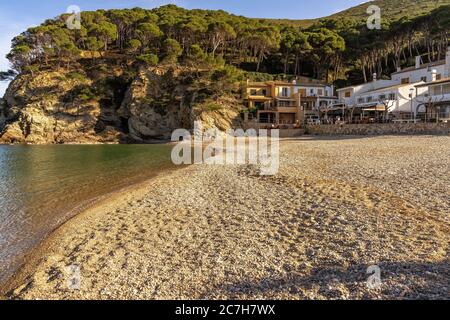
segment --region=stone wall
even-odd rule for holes
[[[280,129],[279,132],[280,138],[287,138],[298,137],[304,135],[305,131],[304,129]]]
[[[404,135],[410,134],[417,135],[450,135],[450,123],[388,123],[386,124],[356,124],[334,125],[320,125],[308,126],[306,130],[306,134],[317,135]]]

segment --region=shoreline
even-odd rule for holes
[[[281,141],[280,172],[273,177],[260,177],[255,166],[214,166],[194,165],[157,176],[99,203],[71,219],[56,230],[35,250],[25,266],[8,283],[0,296],[4,299],[419,299],[427,298],[445,299],[448,293],[446,285],[450,267],[448,258],[450,226],[447,212],[449,208],[445,160],[449,150],[450,137],[402,137],[389,136],[346,139],[289,139]],[[63,269],[72,263],[81,266],[81,290],[68,290]],[[382,289],[371,290],[366,287],[367,266],[379,265],[383,275]],[[429,163],[427,172],[419,167],[419,163]]]
[[[164,175],[170,175],[179,170],[187,170],[188,167],[164,168],[165,172],[159,173],[145,179],[144,181],[136,182],[108,193],[89,200],[85,203],[78,206],[70,210],[73,214],[65,222],[51,230],[43,240],[28,253],[24,256],[22,264],[0,285],[0,300],[8,300],[7,293],[20,284],[35,271],[35,265],[41,260],[44,255],[48,255],[51,246],[58,237],[63,237],[61,229],[70,224],[77,224],[76,219],[81,219],[86,215],[95,214],[111,206],[111,201],[113,206],[118,206],[123,203],[126,199],[135,197],[144,192],[145,190],[152,181]]]

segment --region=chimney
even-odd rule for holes
[[[373,81],[376,82],[377,80],[377,73],[373,73]]]
[[[434,82],[436,81],[437,77],[437,70],[435,69],[434,68],[431,72],[431,81]]]
[[[297,80],[295,78],[292,82],[292,84],[296,85],[297,84]]]
[[[421,56],[416,56],[415,59],[415,68],[418,69],[420,68],[421,64]]]
[[[401,67],[397,67],[397,72],[400,72],[402,70]]]

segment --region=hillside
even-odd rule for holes
[[[391,21],[399,20],[401,18],[414,18],[423,15],[428,14],[435,9],[445,5],[450,5],[450,0],[374,0],[359,5],[328,16],[314,19],[295,20],[285,19],[268,19],[266,20],[279,25],[288,25],[302,27],[309,27],[324,19],[328,20],[341,19],[350,19],[359,21],[367,19],[368,15],[366,11],[369,5],[373,4],[378,6],[381,8],[382,18]]]
[[[240,17],[223,11],[182,9],[172,4],[150,10],[141,9],[103,10],[82,13],[81,29],[70,30],[66,25],[68,16],[64,15],[45,21],[42,25],[31,28],[14,38],[11,51],[8,57],[14,69],[0,74],[3,78],[14,78],[0,107],[0,142],[53,143],[148,141],[167,138],[173,128],[182,127],[189,128],[194,120],[201,119],[213,126],[223,129],[232,127],[240,121],[240,110],[243,106],[239,88],[248,80],[255,81],[279,79],[288,80],[303,76],[311,77],[340,86],[369,81],[373,72],[384,78],[398,68],[414,63],[414,56],[420,54],[430,61],[442,59],[449,44],[450,6],[443,6],[411,19],[401,19],[385,25],[382,30],[368,30],[364,22],[353,19],[329,19],[321,20],[308,27],[298,27],[286,22]],[[357,14],[364,8],[360,6],[346,11]],[[393,5],[393,1],[385,0],[384,5]]]
[[[368,5],[371,4],[379,6],[381,9],[382,18],[391,21],[395,21],[404,18],[414,18],[426,14],[428,14],[435,9],[444,5],[450,5],[450,0],[379,0],[375,0],[348,9],[330,16],[326,18],[336,19],[343,18],[366,19],[368,15],[366,12]]]

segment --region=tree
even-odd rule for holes
[[[13,47],[12,51],[7,55],[7,57],[11,63],[14,69],[18,71],[19,73],[23,71],[24,67],[25,67],[31,63],[31,48],[27,45],[18,45],[14,47]]]
[[[395,106],[396,102],[395,100],[383,99],[379,99],[379,101],[378,102],[383,105],[385,109],[383,113],[383,118],[384,122],[388,122],[389,120],[389,114],[394,106]]]
[[[195,45],[190,46],[188,55],[187,56],[188,61],[194,64],[199,64],[197,63],[205,62],[207,59],[207,55],[199,45],[195,44]]]
[[[281,38],[280,49],[284,57],[284,74],[287,74],[288,72],[289,63],[292,56],[293,49],[296,37],[295,34],[295,30],[292,28],[288,28],[284,30],[283,30]]]
[[[309,33],[309,40],[312,47],[312,59],[315,64],[315,74],[317,78],[321,79],[325,78],[327,82],[329,79],[329,75],[330,67],[335,63],[337,58],[339,54],[345,50],[345,40],[335,32],[326,28],[321,28],[313,30]]]
[[[305,54],[310,53],[313,48],[312,47],[309,42],[309,38],[308,35],[302,32],[297,32],[295,35],[295,39],[292,48],[295,63],[294,72],[295,75],[300,75],[300,60]]]
[[[151,41],[163,35],[161,31],[157,25],[153,23],[142,23],[137,26],[136,34],[137,38],[141,41],[143,47],[150,47],[150,45]]]
[[[112,41],[116,40],[117,38],[117,29],[116,25],[106,21],[103,21],[99,23],[94,25],[91,33],[104,43],[104,51],[108,51],[108,44]]]
[[[45,21],[42,25],[27,30],[13,40],[11,52],[8,56],[15,71],[35,72],[37,67],[60,65],[62,60],[68,67],[78,59],[78,50],[90,50],[93,59],[99,52],[102,56],[112,50],[127,61],[134,60],[138,55],[156,54],[159,59],[175,63],[183,53],[185,63],[202,63],[226,66],[236,66],[251,72],[263,70],[268,73],[265,77],[272,78],[278,73],[306,75],[331,81],[336,80],[352,84],[370,80],[370,75],[376,71],[380,79],[395,71],[397,67],[413,65],[415,55],[421,55],[425,63],[443,58],[449,43],[450,17],[450,6],[443,6],[421,16],[390,20],[383,19],[382,30],[368,30],[365,21],[342,15],[334,19],[323,19],[306,28],[292,21],[274,21],[262,19],[253,19],[232,15],[223,11],[203,10],[188,10],[171,5],[149,10],[139,8],[119,10],[102,10],[82,12],[82,26],[80,30],[67,30],[65,23],[65,15]]]
[[[95,52],[97,52],[101,50],[104,46],[104,45],[103,41],[99,40],[95,37],[88,37],[86,41],[86,48],[91,52],[91,56],[93,60],[95,57]]]
[[[157,55],[153,54],[143,54],[145,55],[141,55],[136,58],[137,60],[147,66],[155,66],[159,63],[159,59]]]
[[[280,32],[278,28],[272,27],[262,27],[255,31],[247,40],[257,60],[257,64],[256,71],[259,72],[262,61],[267,57],[266,55],[272,50],[278,50],[280,45],[281,37]]]
[[[142,44],[140,40],[136,39],[131,39],[128,43],[129,51],[130,53],[135,54],[137,53],[142,46]]]
[[[178,41],[169,38],[164,41],[163,46],[163,57],[165,62],[170,63],[176,63],[183,52],[182,48]]]
[[[69,68],[71,60],[75,59],[79,54],[79,50],[72,40],[69,35],[69,31],[66,29],[55,29],[51,31],[52,45],[58,58],[58,66],[60,66],[60,61],[65,60]]]
[[[76,57],[79,55],[80,51],[75,45],[72,41],[68,41],[61,44],[60,47],[61,56],[66,60],[66,65],[68,69],[70,66],[71,61],[75,60],[75,56]]]
[[[196,16],[192,16],[181,22],[177,25],[177,30],[179,30],[179,37],[182,47],[189,53],[191,45],[195,44],[199,45],[198,41],[200,41],[205,33],[206,33],[208,29],[208,25],[205,19]]]
[[[221,46],[228,40],[233,39],[237,36],[232,26],[225,22],[213,22],[208,27],[208,33],[212,48],[212,53],[214,57],[217,50]]]

